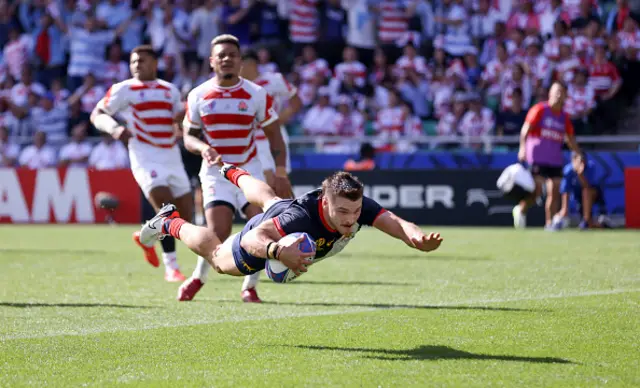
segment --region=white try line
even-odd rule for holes
[[[273,316],[249,317],[230,317],[222,319],[207,319],[189,322],[159,323],[147,324],[142,326],[126,328],[91,328],[65,332],[56,332],[32,335],[27,333],[0,337],[0,341],[45,338],[63,336],[85,336],[106,333],[127,332],[157,329],[195,326],[236,322],[245,322],[309,317],[345,315],[393,309],[397,310],[411,308],[399,305],[387,307],[364,307],[352,309],[348,311],[338,311],[332,310],[298,313],[290,313]],[[560,293],[556,294],[521,296],[522,297],[484,299],[480,299],[442,303],[428,303],[424,306],[445,307],[461,307],[473,305],[481,306],[486,304],[555,299],[561,299],[579,297],[598,296],[640,292],[640,288],[632,289],[618,289]],[[277,306],[277,302],[272,305]]]

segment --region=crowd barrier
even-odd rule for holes
[[[513,203],[502,198],[495,185],[502,168],[514,162],[515,155],[507,154],[490,155],[469,153],[463,154],[406,154],[380,155],[378,162],[379,170],[357,173],[366,184],[367,194],[402,217],[421,224],[452,225],[484,225],[491,226],[510,225]],[[152,215],[150,208],[143,198],[129,170],[105,171],[77,168],[44,169],[36,170],[0,168],[0,223],[103,223],[110,219],[120,223],[138,224]],[[589,155],[595,161],[597,182],[603,188],[609,212],[626,216],[628,226],[640,227],[640,155],[635,153],[600,152]],[[335,166],[349,157],[342,155],[315,155],[293,155],[294,165],[316,160],[314,168],[294,169],[291,178],[297,195],[319,186],[323,179],[339,168]],[[109,193],[118,199],[119,207],[112,213],[96,204],[96,196],[102,192]],[[530,225],[542,225],[542,207],[535,207],[527,218]]]

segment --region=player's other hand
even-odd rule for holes
[[[290,245],[286,246],[282,246],[281,250],[278,255],[278,260],[293,271],[298,276],[302,273],[307,271],[307,266],[312,264],[312,261],[308,259],[309,253],[301,252],[298,245],[305,239],[305,235],[301,235]]]
[[[417,249],[426,252],[432,251],[437,249],[441,244],[443,240],[439,233],[432,232],[427,235],[422,234],[414,235],[411,239],[412,245]]]
[[[287,198],[294,198],[293,194],[291,182],[287,176],[280,176],[276,175],[274,182],[274,189],[278,197],[286,199]]]
[[[518,152],[518,161],[520,162],[524,162],[526,159],[526,155],[525,150],[524,148],[520,148]]]
[[[202,158],[206,161],[209,166],[212,166],[221,163],[221,159],[219,154],[217,152],[213,147],[208,147],[203,150],[202,150],[201,154]]]

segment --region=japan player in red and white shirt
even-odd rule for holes
[[[210,60],[215,76],[191,91],[188,96],[185,117],[183,122],[185,147],[191,152],[199,154],[204,158],[200,174],[207,226],[220,240],[226,240],[231,233],[233,219],[236,211],[242,211],[249,219],[262,212],[260,207],[250,204],[240,189],[219,175],[216,160],[241,166],[255,177],[264,181],[263,168],[258,157],[255,141],[255,121],[263,129],[268,139],[276,167],[274,186],[279,197],[288,198],[293,196],[286,169],[287,151],[280,129],[279,118],[274,106],[273,99],[264,88],[240,76],[242,61],[238,39],[227,34],[216,37],[212,42],[212,51]],[[211,266],[203,257],[199,257],[197,266],[192,277],[183,283],[178,292],[178,299],[182,301],[191,300],[204,284]],[[254,287],[242,295],[244,301],[260,302]]]
[[[246,50],[242,56],[242,62],[241,77],[251,81],[264,88],[273,99],[273,106],[279,117],[280,128],[287,152],[287,158],[286,169],[289,174],[291,170],[288,142],[288,135],[284,125],[289,122],[294,115],[301,109],[303,104],[297,93],[297,88],[289,83],[280,72],[260,73],[258,54],[251,50]],[[267,183],[272,187],[274,186],[276,167],[274,159],[271,153],[269,142],[264,132],[261,128],[256,128],[255,138],[259,159],[262,165],[265,178]]]
[[[130,58],[130,68],[133,78],[113,85],[99,102],[91,114],[91,121],[96,128],[113,136],[128,145],[131,168],[135,179],[152,206],[158,211],[165,203],[174,203],[190,220],[193,210],[190,181],[187,176],[176,140],[174,124],[182,118],[183,110],[179,90],[169,82],[157,78],[157,57],[151,46],[139,46],[132,51]],[[179,282],[185,279],[177,266],[174,238],[162,240],[163,260],[166,268],[165,277],[166,281]],[[134,235],[134,240],[144,251],[146,260],[155,267],[160,263],[153,247],[149,247],[140,243],[137,231]],[[120,124],[113,118],[120,115],[128,120],[126,126]]]

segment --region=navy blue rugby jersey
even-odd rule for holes
[[[292,200],[283,200],[276,203],[265,212],[252,218],[243,229],[240,237],[266,220],[272,219],[277,229],[282,236],[298,232],[307,232],[316,242],[317,249],[314,261],[318,261],[336,254],[343,250],[346,245],[352,240],[363,225],[372,226],[377,217],[387,211],[373,199],[364,196],[361,213],[350,235],[343,235],[330,227],[323,215],[321,201],[321,189],[316,189]]]

